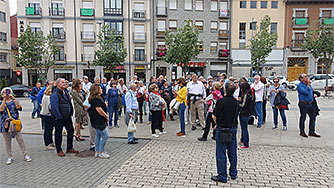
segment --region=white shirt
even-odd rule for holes
[[[263,101],[264,85],[263,83],[259,81],[256,85],[255,82],[253,85],[252,83],[252,88],[254,88],[255,94],[255,102],[261,102]]]
[[[238,99],[240,91],[240,88],[236,89],[233,95],[234,98],[237,99]]]
[[[137,92],[139,92],[143,94],[145,94],[146,87],[144,85],[143,87],[139,87],[137,90]]]
[[[89,92],[92,85],[92,84],[93,83],[89,82],[87,84],[84,82],[82,82],[82,88],[88,92]]]
[[[117,88],[120,92],[122,94],[126,93],[127,89],[128,90],[126,86],[125,85],[124,83],[122,87],[119,83],[117,86]],[[123,91],[124,91],[124,92],[123,93]]]
[[[198,81],[195,83],[192,81],[187,84],[188,95],[189,94],[201,94],[203,98],[203,100],[206,96],[206,90],[202,82]],[[202,99],[200,97],[196,97],[197,101],[198,100]],[[190,100],[194,100],[193,99],[194,96],[190,98]]]

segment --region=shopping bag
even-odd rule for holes
[[[133,119],[133,118],[130,117],[129,123],[127,129],[127,130],[129,133],[133,133],[136,132],[137,128],[135,123]]]

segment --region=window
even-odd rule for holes
[[[169,3],[170,1],[169,5],[169,9],[177,10],[175,9],[177,9],[177,0],[170,0]]]
[[[220,42],[219,44],[219,48],[220,50],[224,50],[228,49],[227,43],[225,42]]]
[[[193,21],[191,19],[189,23],[191,27],[192,25],[193,27]],[[184,20],[184,25],[186,25],[188,21],[189,20]]]
[[[257,1],[251,1],[250,4],[250,8],[256,9],[257,7]]]
[[[296,10],[295,13],[295,17],[300,18],[304,18],[305,16],[305,10]]]
[[[7,54],[5,53],[0,53],[0,62],[7,62]]]
[[[217,51],[217,42],[211,41],[210,44],[210,52],[216,53]]]
[[[136,18],[145,18],[145,7],[144,3],[134,3],[134,8],[133,17]]]
[[[250,23],[250,30],[256,30],[256,27],[257,23],[258,22],[254,21]]]
[[[104,0],[104,14],[107,15],[122,15],[122,0]]]
[[[88,61],[92,62],[94,59],[94,46],[83,46],[83,51],[84,53],[82,57],[82,61],[86,62]]]
[[[217,21],[211,21],[211,27],[210,27],[212,32],[216,32],[217,31],[218,23]]]
[[[58,51],[60,52],[54,55],[54,60],[59,61],[65,61],[65,59],[64,46],[59,46],[60,51]]]
[[[166,30],[165,26],[166,28],[166,21],[164,20],[158,20],[158,31],[164,31]]]
[[[331,18],[332,17],[331,14],[332,10],[322,10],[321,14],[323,18]]]
[[[64,16],[64,14],[63,3],[58,1],[54,1],[54,0],[51,3],[51,14],[57,16]]]
[[[143,48],[135,47],[135,56],[134,54],[135,58],[135,61],[145,61],[145,49]]]
[[[265,9],[266,7],[267,9],[267,1],[261,1],[261,8]]]
[[[105,25],[109,25],[111,29],[112,28],[116,29],[116,31],[120,34],[122,34],[123,29],[122,25],[123,27],[123,23],[122,22],[118,22],[105,20]]]
[[[169,20],[169,29],[176,29],[177,27],[177,20]]]
[[[200,41],[196,44],[198,45],[198,49],[201,53],[203,50],[203,41]]]
[[[86,8],[90,9],[94,8],[93,3],[92,1],[83,1],[82,4],[82,8]]]
[[[61,23],[53,23],[52,26],[52,34],[54,38],[61,39],[65,37],[65,33],[64,31],[63,24]]]
[[[246,8],[247,4],[247,1],[240,1],[240,8]]]
[[[201,0],[196,0],[196,10],[201,10],[202,12],[203,8],[203,1]]]
[[[276,8],[274,9],[278,8],[278,1],[272,1],[271,4],[271,8]]]
[[[218,2],[216,1],[211,1],[211,11],[217,11],[218,7]]]
[[[6,22],[6,13],[5,12],[1,12],[0,10],[0,21],[5,22]]]
[[[203,27],[204,23],[203,21],[195,21],[195,24],[199,31],[203,31]]]
[[[220,22],[220,28],[218,29],[223,30],[227,30],[227,22]]]
[[[271,33],[277,33],[277,23],[271,23]]]
[[[246,23],[239,23],[239,39],[246,39]]]
[[[140,41],[146,40],[145,27],[144,25],[136,25],[138,24],[134,25],[134,40],[142,40]]]
[[[192,0],[185,0],[185,10],[192,10]]]
[[[33,32],[38,33],[36,32],[41,32],[41,28],[40,23],[32,22],[30,23],[30,27],[32,31]]]

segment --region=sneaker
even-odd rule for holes
[[[177,133],[176,136],[182,137],[186,137],[186,134],[184,133]]]
[[[108,153],[103,152],[101,153],[100,153],[98,157],[100,158],[107,159],[111,157],[107,154]]]
[[[8,165],[12,164],[13,160],[13,158],[12,157],[8,157],[8,159],[6,163]]]
[[[32,161],[31,157],[26,154],[24,157],[24,160],[28,162],[31,162]]]
[[[157,134],[152,134],[152,137],[159,138],[159,135]]]
[[[51,146],[51,144],[49,144],[49,145],[44,147],[45,150],[55,150],[55,147]]]
[[[277,125],[273,125],[273,129],[272,127],[273,130],[278,128],[278,126]]]
[[[99,153],[97,152],[95,152],[95,158],[99,157]]]
[[[55,145],[56,144],[53,143],[49,144],[50,146],[55,147]]]
[[[241,149],[249,149],[249,147],[243,146],[238,147]]]
[[[239,144],[242,146],[245,144],[241,141],[239,141]]]
[[[167,132],[165,131],[163,131],[162,134],[167,134]]]
[[[207,141],[207,138],[200,137],[196,140],[201,141]]]
[[[195,126],[192,126],[191,130],[194,130],[192,131],[196,130],[196,127]]]
[[[283,131],[287,131],[287,126],[283,126]]]

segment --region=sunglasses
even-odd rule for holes
[[[278,81],[274,81],[274,83],[280,83]]]

